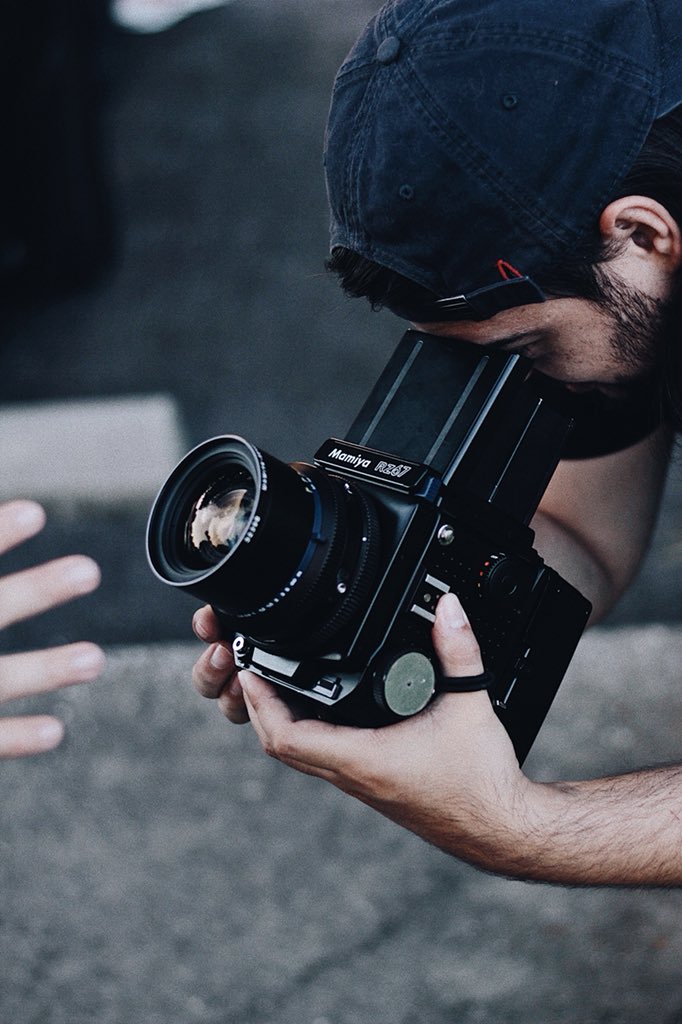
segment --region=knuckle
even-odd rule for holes
[[[480,647],[471,627],[468,624],[463,630],[461,641],[461,653],[469,658],[475,658],[480,657]]]
[[[269,756],[283,762],[292,759],[294,755],[294,749],[287,733],[279,729],[275,729],[267,738],[264,745],[265,753]]]

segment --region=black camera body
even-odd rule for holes
[[[317,452],[314,465],[282,463],[234,435],[212,439],[190,452],[169,477],[151,512],[147,539],[149,562],[159,578],[212,604],[233,642],[236,662],[273,682],[298,712],[344,724],[384,726],[420,712],[439,693],[440,672],[430,639],[437,601],[447,591],[457,592],[480,644],[484,665],[492,680],[488,695],[523,762],[557,691],[589,615],[591,604],[544,562],[533,548],[534,534],[528,525],[559,459],[571,423],[560,388],[534,372],[522,357],[408,330],[344,440],[329,439]]]

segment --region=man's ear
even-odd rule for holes
[[[649,197],[635,195],[622,197],[609,204],[602,212],[599,223],[600,232],[604,241],[623,245],[624,252],[629,250],[629,255],[642,259],[653,260],[669,273],[678,269],[682,263],[682,232],[676,220],[663,205]]]

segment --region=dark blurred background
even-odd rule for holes
[[[39,626],[42,637],[71,632],[86,617],[89,636],[110,643],[188,636],[191,607],[156,583],[146,569],[143,539],[147,508],[158,485],[178,454],[208,435],[238,432],[283,458],[310,458],[323,437],[345,431],[403,327],[373,315],[361,305],[348,302],[325,273],[327,215],[321,157],[323,129],[334,71],[375,5],[359,0],[320,7],[300,2],[237,2],[195,15],[158,34],[137,34],[110,22],[105,3],[69,2],[38,5],[43,18],[14,3],[4,44],[9,58],[11,141],[4,164],[3,322],[0,328],[0,402],[21,403],[27,434],[51,433],[55,403],[100,400],[104,420],[96,439],[87,415],[75,440],[70,434],[53,457],[62,465],[61,484],[46,486],[42,468],[19,479],[49,506],[50,526],[31,546],[31,558],[74,548],[92,553],[104,566],[104,584],[94,600],[44,616]],[[83,446],[98,448],[104,475],[112,458],[123,464],[150,440],[119,429],[107,439],[106,412],[112,397],[170,396],[178,412],[180,441],[169,462],[147,465],[148,488],[130,495],[124,471],[102,502],[97,495],[97,453],[94,458],[92,496],[82,482]],[[19,451],[36,454],[28,438],[9,434],[13,472],[4,474],[3,493],[14,494]],[[29,643],[36,626],[30,622],[12,631],[10,642]],[[28,547],[6,563],[21,564]]]

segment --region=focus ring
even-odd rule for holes
[[[361,523],[361,536],[360,547],[355,564],[352,568],[351,582],[348,590],[328,620],[310,635],[310,642],[316,646],[324,642],[339,632],[364,605],[371,588],[375,581],[379,557],[379,525],[377,513],[373,505],[358,488],[348,492],[351,499],[357,502]]]

